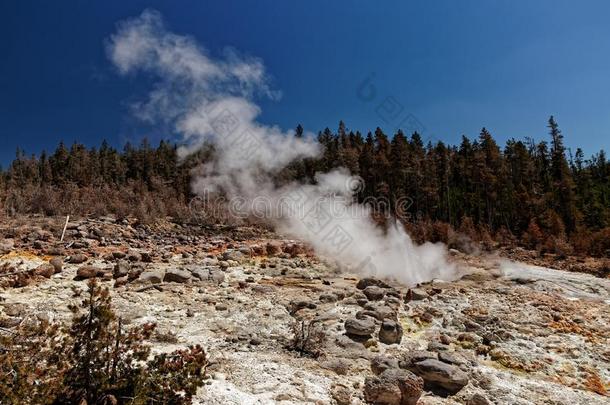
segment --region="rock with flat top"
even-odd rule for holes
[[[368,277],[359,280],[356,286],[357,289],[363,290],[368,287],[371,286],[375,286],[383,288],[391,288],[388,284],[381,280],[373,278],[368,278]]]
[[[426,360],[415,363],[412,369],[413,372],[423,378],[426,384],[433,387],[439,387],[452,394],[455,394],[468,384],[469,379],[467,374],[456,366],[433,359],[428,359]]]
[[[161,270],[148,270],[141,273],[138,278],[140,281],[155,284],[161,283],[165,277],[165,273]]]
[[[367,298],[368,300],[375,301],[381,300],[384,297],[385,293],[384,289],[378,286],[372,285],[367,287],[362,291]]]
[[[350,335],[355,336],[365,337],[370,336],[374,333],[376,328],[375,323],[372,319],[367,317],[363,319],[358,319],[352,318],[345,321],[346,334]]]
[[[178,269],[174,268],[175,269],[170,269],[166,271],[163,281],[168,282],[187,283],[191,278],[191,273],[185,270]]]

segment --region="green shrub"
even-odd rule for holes
[[[189,347],[183,350],[151,356],[150,346],[144,343],[153,333],[155,325],[150,323],[124,331],[121,320],[112,309],[108,289],[99,287],[93,279],[88,286],[88,294],[80,306],[70,307],[74,314],[71,326],[67,328],[56,324],[42,323],[33,327],[21,327],[14,331],[6,329],[0,335],[0,395],[2,404],[98,404],[102,405],[119,404],[190,404],[198,388],[202,386],[207,362],[206,352],[198,345]]]

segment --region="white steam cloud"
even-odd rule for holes
[[[318,156],[319,146],[310,134],[300,138],[275,126],[266,126],[256,121],[261,111],[253,100],[257,97],[279,98],[279,93],[271,90],[262,60],[243,56],[232,50],[225,51],[222,58],[213,58],[191,37],[175,34],[167,30],[158,11],[146,10],[138,17],[121,22],[107,44],[108,56],[122,75],[141,71],[155,78],[155,86],[146,99],[132,106],[136,117],[151,123],[160,122],[171,125],[183,138],[182,154],[187,155],[210,143],[216,147],[216,158],[204,166],[192,186],[197,194],[220,190],[254,210],[262,203],[268,212],[267,218],[281,231],[308,242],[318,254],[336,259],[341,265],[368,275],[392,278],[410,285],[437,278],[450,279],[455,277],[455,268],[447,263],[445,246],[427,243],[417,247],[399,224],[382,231],[370,218],[369,208],[352,202],[355,179],[345,169],[317,175],[315,185],[291,184],[278,188],[273,184],[272,175],[297,159]]]

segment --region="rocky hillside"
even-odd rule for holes
[[[593,275],[553,270],[494,257],[468,256],[453,250],[450,258],[461,268],[462,278],[453,282],[435,281],[419,286],[406,286],[349,272],[328,259],[318,258],[300,243],[255,228],[203,228],[166,222],[146,227],[110,218],[69,222],[63,243],[59,241],[63,226],[62,218],[24,218],[0,224],[0,333],[9,333],[16,325],[43,320],[67,321],[70,317],[69,305],[77,302],[88,278],[96,277],[110,286],[114,306],[126,324],[137,325],[152,321],[158,324],[152,343],[155,351],[170,351],[188,344],[202,344],[210,356],[209,377],[196,399],[202,404],[363,404],[606,404],[610,399],[610,279]]]

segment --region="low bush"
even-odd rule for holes
[[[203,385],[207,361],[206,353],[199,345],[169,353],[152,355],[150,346],[145,343],[155,330],[155,324],[147,324],[126,330],[112,308],[108,289],[99,287],[93,279],[88,285],[88,294],[79,306],[72,307],[73,319],[70,327],[43,322],[36,325],[22,326],[14,330],[4,329],[0,332],[0,396],[2,404],[53,404],[106,405],[131,404],[135,405],[154,404],[190,404],[198,388]]]

